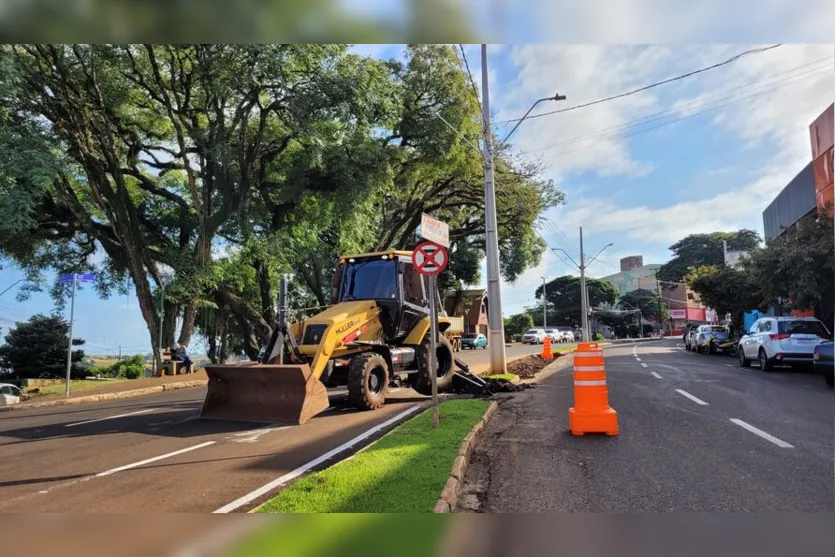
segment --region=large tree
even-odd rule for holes
[[[666,305],[662,303],[657,293],[650,290],[640,288],[620,295],[617,303],[625,309],[635,308],[640,310],[642,315],[646,319],[655,319],[663,322],[667,317]]]
[[[548,323],[558,325],[579,326],[582,319],[580,277],[566,275],[552,280],[545,285],[548,304]],[[589,303],[592,308],[604,304],[613,304],[617,298],[617,290],[610,282],[586,277],[586,284],[588,291]],[[539,286],[534,293],[537,298],[542,298],[542,286]],[[537,310],[530,308],[532,313]]]
[[[37,314],[26,322],[18,323],[5,337],[5,344],[0,347],[0,369],[7,368],[20,378],[38,378],[44,375],[51,377],[64,377],[66,372],[67,353],[69,341],[69,324],[58,316],[46,316]],[[71,377],[84,377],[89,369],[84,360],[84,352],[79,349],[72,351],[71,360],[72,364]],[[72,346],[82,346],[85,340],[73,338]]]
[[[676,283],[681,283],[691,267],[723,265],[724,261],[723,241],[727,242],[727,250],[732,251],[751,251],[759,247],[761,239],[757,231],[746,229],[730,232],[716,232],[704,234],[694,234],[687,236],[670,246],[669,250],[673,252],[673,257],[658,270],[658,279]]]
[[[732,267],[723,265],[703,266],[694,268],[685,276],[685,280],[689,287],[698,293],[703,304],[716,310],[720,317],[730,313],[732,323],[737,330],[741,330],[744,312],[764,307],[764,297],[761,289],[755,278],[755,274],[750,267]]]
[[[421,211],[450,223],[453,261],[441,284],[449,289],[477,281],[479,264],[484,251],[482,157],[472,145],[478,141],[480,112],[473,88],[452,47],[441,45],[411,45],[402,61],[381,62],[349,54],[345,45],[11,45],[0,48],[0,255],[11,258],[34,278],[48,271],[96,271],[99,295],[133,286],[155,350],[163,266],[174,270],[174,282],[167,287],[163,343],[188,342],[201,318],[203,333],[236,330],[247,354],[254,357],[271,332],[279,274],[289,274],[319,306],[327,303],[332,269],[340,252],[411,246]],[[563,198],[550,182],[538,179],[540,168],[517,164],[500,148],[495,161],[502,273],[510,281],[539,261],[545,246],[533,231],[537,218]],[[55,282],[52,293],[61,301],[67,286]],[[213,335],[216,343],[230,343],[226,332]],[[173,329],[178,316],[183,320],[178,337]]]

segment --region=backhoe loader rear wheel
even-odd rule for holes
[[[348,397],[351,404],[362,410],[374,410],[384,405],[389,382],[389,370],[385,359],[380,354],[367,352],[356,356],[350,360],[348,374]]]
[[[450,341],[442,335],[437,343],[436,357],[437,375],[437,382],[438,392],[441,392],[452,384],[453,377],[453,349]],[[430,348],[430,340],[427,335],[422,342],[419,348],[417,356],[417,360],[418,372],[412,375],[412,387],[419,393],[426,396],[432,395],[431,384],[431,380],[428,367],[427,358]]]

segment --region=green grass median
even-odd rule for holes
[[[390,514],[323,514],[319,515],[289,515],[276,518],[265,526],[247,536],[226,553],[232,557],[260,557],[266,555],[288,557],[437,557],[449,524],[449,514],[412,514],[408,515]]]
[[[427,410],[400,425],[373,445],[328,469],[307,476],[291,485],[258,510],[263,513],[413,513],[432,512],[446,481],[462,440],[483,415],[489,404],[487,400],[473,399],[447,400],[440,405],[440,426],[437,430],[432,428],[432,412]]]

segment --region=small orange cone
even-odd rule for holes
[[[549,336],[546,336],[544,340],[542,353],[541,354],[541,359],[552,359],[553,355],[551,349],[551,340]]]
[[[598,343],[580,343],[577,348],[574,361],[574,407],[569,409],[569,427],[573,435],[583,435],[587,433],[604,433],[610,436],[617,436],[619,432],[617,412],[609,406],[607,385],[603,352]]]

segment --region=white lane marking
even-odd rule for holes
[[[215,444],[215,441],[208,441],[203,443],[154,457],[126,465],[115,468],[96,474],[95,477],[101,477],[114,474],[119,472],[138,467],[154,462],[206,447]]]
[[[640,363],[641,359],[641,358],[636,356],[636,361],[639,361]]]
[[[735,419],[730,419],[730,421],[759,436],[782,448],[794,448],[792,445],[761,430],[741,420],[733,418]]]
[[[644,368],[646,368],[649,366],[645,363],[641,362],[641,366]]]
[[[151,412],[158,409],[156,408],[151,408],[147,409],[124,414],[117,415],[73,423],[64,425],[67,427],[72,427],[98,422],[115,419]]]
[[[632,350],[633,355],[635,355],[637,350],[638,345],[636,344],[634,344],[633,347],[633,352]]]
[[[181,420],[173,423],[173,425],[177,425],[199,419],[200,417],[199,415],[195,415]]]
[[[676,393],[677,392],[684,396],[701,405],[708,405],[708,403],[683,390],[681,389],[676,389]]]
[[[731,364],[726,364],[728,363],[724,364],[725,366],[730,367],[737,367]]]
[[[312,468],[326,461],[390,425],[394,424],[419,410],[427,408],[423,405],[416,405],[386,421],[373,427],[343,444],[331,450],[288,473],[214,511],[217,514],[229,513],[253,501],[303,474]]]
[[[656,372],[652,371],[651,374],[652,375],[656,378],[659,379],[663,379],[663,377]]]

